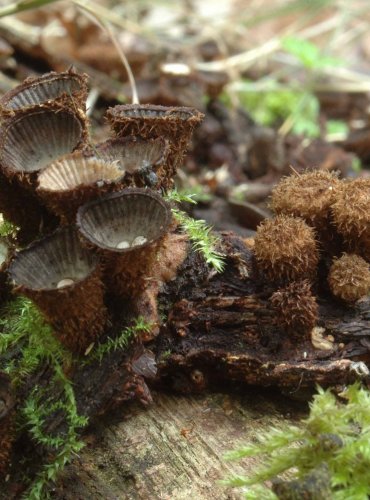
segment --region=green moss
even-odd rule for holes
[[[19,229],[18,227],[10,222],[3,219],[0,223],[0,237],[14,237],[16,236]]]
[[[53,334],[51,327],[45,322],[41,314],[34,304],[28,299],[20,297],[15,300],[8,303],[3,306],[0,312],[0,368],[9,374],[12,380],[14,385],[18,385],[27,377],[34,373],[39,366],[43,363],[55,364],[56,363],[61,364],[72,361],[71,353],[67,352]],[[20,351],[16,356],[12,355],[13,351]]]
[[[223,256],[217,249],[220,243],[220,240],[217,235],[212,232],[212,228],[208,226],[204,220],[195,220],[183,211],[176,208],[172,208],[173,215],[183,231],[188,235],[189,239],[192,243],[194,249],[202,254],[206,262],[218,272],[222,272],[225,264]],[[176,190],[174,190],[165,195],[166,201],[181,203],[179,202],[197,203],[194,199],[195,194],[181,193]]]
[[[248,445],[227,455],[228,459],[237,459],[260,456],[265,463],[248,477],[233,477],[224,483],[228,485],[244,488],[245,498],[252,499],[277,498],[273,492],[264,486],[264,481],[276,479],[283,473],[290,475],[293,481],[285,481],[286,496],[280,498],[294,498],[292,490],[301,491],[308,484],[312,485],[311,476],[321,468],[327,467],[329,484],[332,498],[336,500],[366,500],[370,494],[370,393],[358,384],[353,384],[341,395],[347,402],[340,402],[330,390],[319,389],[310,406],[310,415],[297,426],[290,425],[272,429],[258,438],[256,443]],[[317,491],[306,498],[331,498]],[[317,481],[317,488],[322,487],[323,482]]]
[[[0,368],[9,374],[15,387],[20,387],[33,374],[47,365],[52,372],[52,376],[47,387],[34,386],[20,409],[18,426],[28,431],[33,441],[47,451],[49,462],[40,466],[39,472],[31,483],[23,498],[30,500],[38,500],[48,497],[48,487],[54,482],[65,465],[71,462],[85,444],[79,437],[80,430],[89,423],[87,418],[78,414],[73,385],[65,374],[65,368],[74,362],[71,354],[63,347],[53,333],[52,329],[44,320],[40,312],[30,300],[21,297],[3,306],[0,312]],[[151,326],[138,317],[131,327],[125,328],[119,336],[95,347],[91,352],[86,363],[100,360],[110,352],[127,347],[132,337],[140,331],[147,331]],[[56,416],[61,419],[61,424],[56,432],[47,432],[47,423]]]
[[[133,326],[124,328],[119,336],[115,338],[108,338],[106,342],[98,344],[96,348],[92,350],[86,362],[88,364],[93,361],[98,360],[101,362],[104,356],[119,349],[123,349],[127,348],[131,340],[137,335],[142,332],[150,332],[152,325],[149,323],[145,322],[144,318],[140,317],[134,321]]]
[[[65,375],[60,365],[54,364],[54,377],[51,384],[53,388],[50,397],[45,399],[43,390],[36,386],[26,401],[23,412],[30,434],[37,443],[47,447],[53,459],[48,463],[43,465],[41,470],[24,496],[28,500],[38,500],[49,496],[47,492],[47,487],[58,478],[59,474],[67,464],[71,462],[79,451],[84,447],[84,442],[79,439],[79,432],[88,422],[88,418],[78,415],[73,388],[71,383]],[[47,418],[62,411],[67,429],[55,435],[45,433],[44,426]],[[62,395],[54,389],[59,386],[62,390]]]

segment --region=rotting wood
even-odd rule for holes
[[[361,300],[355,308],[337,307],[335,302],[321,301],[319,324],[333,338],[331,350],[315,349],[309,339],[297,344],[278,328],[274,314],[266,300],[272,292],[253,273],[253,255],[242,239],[231,233],[223,233],[222,248],[227,255],[225,272],[218,274],[212,272],[198,253],[191,251],[177,270],[177,276],[164,286],[158,298],[159,316],[167,319],[161,326],[158,337],[143,348],[138,338],[127,351],[116,351],[103,358],[102,363],[81,364],[68,373],[73,382],[79,414],[89,417],[90,423],[95,424],[104,416],[110,416],[118,408],[127,407],[127,402],[137,399],[148,405],[153,399],[147,386],[159,386],[185,393],[201,392],[208,388],[218,388],[224,383],[234,383],[279,386],[293,395],[301,389],[314,387],[315,383],[341,385],[359,378],[368,379],[368,373],[361,372],[368,357],[370,326],[370,299]],[[9,480],[5,486],[7,499],[16,498],[20,491],[19,476],[14,458]],[[41,460],[45,459],[45,450],[35,450],[26,436],[21,436],[15,446],[16,453],[28,447],[32,456]],[[51,374],[45,369],[23,387],[25,394],[36,384],[47,386]],[[127,311],[106,334],[115,337],[128,322]],[[50,433],[63,427],[63,415],[51,419],[46,430]],[[155,295],[159,291],[154,285]]]
[[[223,380],[236,380],[259,385],[276,385],[289,388],[313,386],[316,382],[324,385],[348,383],[362,375],[364,379],[369,380],[369,371],[362,362],[369,359],[370,311],[370,298],[364,298],[353,308],[331,300],[321,283],[317,293],[320,308],[318,324],[314,332],[316,348],[310,338],[295,339],[290,337],[279,325],[279,319],[268,300],[273,290],[264,282],[260,280],[253,261],[253,254],[246,246],[242,239],[231,233],[223,233],[223,247],[227,257],[227,268],[223,274],[212,276],[200,257],[191,253],[178,272],[177,279],[169,283],[159,298],[160,308],[167,320],[163,326],[157,342],[158,379],[176,389],[186,392],[200,391]]]
[[[120,422],[111,422],[108,427],[103,423],[92,430],[88,445],[78,458],[62,475],[53,497],[59,500],[71,500],[91,498],[95,500],[137,500],[142,499],[183,500],[187,499],[206,500],[213,497],[222,500],[238,500],[243,497],[239,491],[221,486],[218,481],[234,474],[245,474],[256,464],[254,458],[240,462],[227,462],[222,458],[225,452],[249,441],[272,426],[298,419],[305,414],[306,405],[288,400],[281,396],[254,388],[250,388],[238,394],[213,393],[205,395],[181,396],[153,393],[154,404],[146,410],[134,405],[119,415]]]

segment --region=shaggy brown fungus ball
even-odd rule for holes
[[[314,170],[300,175],[292,175],[282,180],[274,189],[272,193],[271,206],[275,213],[290,215],[303,218],[308,224],[320,229],[326,228],[330,212],[330,207],[334,200],[334,195],[340,182],[336,173],[318,170]]]
[[[310,283],[306,280],[294,282],[285,287],[278,290],[271,296],[270,300],[276,312],[278,324],[283,328],[293,335],[308,334],[317,323],[318,315],[318,307],[315,296],[312,293]]]
[[[359,178],[354,180],[343,182],[335,195],[335,202],[332,207],[333,220],[338,232],[342,234],[349,248],[362,255],[365,259],[370,260],[370,178]]]
[[[369,265],[364,259],[357,255],[344,253],[339,259],[335,260],[330,269],[328,279],[329,285],[333,295],[347,302],[354,302],[370,293],[370,270]]]
[[[311,277],[314,275],[318,262],[318,253],[313,229],[306,224],[302,219],[284,215],[280,215],[272,219],[268,219],[262,222],[257,229],[254,250],[258,267],[271,279],[275,281],[293,281]]]

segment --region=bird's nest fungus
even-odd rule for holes
[[[70,71],[30,79],[0,100],[1,127],[0,138],[0,209],[6,219],[18,226],[18,239],[5,242],[0,271],[3,300],[9,299],[9,286],[35,303],[67,356],[60,363],[59,380],[72,380],[78,412],[91,419],[108,412],[123,402],[135,398],[147,403],[151,400],[147,382],[188,392],[226,381],[285,387],[289,390],[316,384],[344,384],[358,377],[369,379],[370,318],[370,190],[369,179],[344,180],[325,172],[309,172],[284,178],[272,194],[271,205],[276,215],[260,224],[253,244],[231,233],[220,234],[214,255],[224,255],[224,269],[218,273],[207,264],[207,240],[199,240],[195,249],[176,220],[176,209],[167,196],[194,129],[203,117],[196,109],[145,105],[115,106],[106,113],[114,135],[101,145],[90,144],[87,133],[86,102],[86,76]],[[36,387],[42,387],[40,399],[50,400],[51,360],[47,360],[20,383],[1,371],[1,433],[0,474],[8,473],[13,441],[26,438],[15,433],[15,420]],[[50,436],[64,424],[57,404],[43,423]],[[17,362],[22,345],[1,353],[2,370]],[[134,330],[139,318],[145,323],[124,343],[121,332]],[[41,456],[51,452],[49,447],[38,444]]]

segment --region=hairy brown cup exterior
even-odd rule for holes
[[[23,83],[5,94],[0,100],[0,118],[5,119],[27,109],[30,109],[35,106],[46,107],[51,103],[57,104],[61,107],[69,107],[77,111],[86,112],[87,86],[87,75],[78,73],[71,69],[65,72],[53,72],[47,73],[39,77],[30,77],[24,80]]]
[[[104,302],[104,289],[101,279],[101,271],[96,258],[80,245],[78,237],[74,228],[68,227],[59,230],[52,235],[36,242],[18,253],[9,267],[9,273],[14,285],[15,291],[29,298],[37,305],[54,329],[57,336],[64,346],[73,352],[80,354],[93,342],[97,339],[104,329],[107,321],[107,312]],[[73,283],[61,287],[61,281],[68,281],[73,279]]]
[[[170,188],[173,184],[173,178],[177,170],[181,165],[186,152],[193,132],[196,126],[203,120],[204,116],[201,112],[193,108],[185,107],[170,107],[147,104],[145,105],[133,104],[131,105],[119,105],[108,109],[106,116],[113,130],[118,137],[123,137],[129,135],[139,136],[147,139],[159,137],[163,137],[167,139],[169,143],[170,151],[167,160],[168,171],[163,185],[164,189]]]
[[[169,228],[171,221],[171,210],[165,201],[156,193],[148,189],[130,188],[117,193],[111,194],[83,206],[78,210],[77,224],[86,244],[96,250],[103,260],[105,269],[105,278],[108,289],[114,294],[125,299],[134,298],[144,291],[148,284],[156,265],[156,257],[163,239]],[[147,241],[141,245],[118,248],[121,242],[131,243],[138,236],[145,237]]]
[[[20,186],[16,179],[9,180],[0,171],[0,213],[2,213],[5,220],[10,222],[19,228],[17,235],[17,240],[19,244],[26,245],[32,242],[38,235],[44,231],[52,230],[58,221],[42,206],[37,198],[29,191]]]

